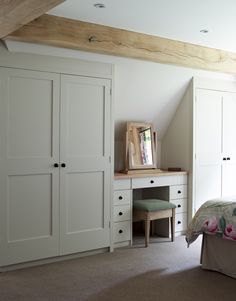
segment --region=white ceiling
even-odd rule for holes
[[[206,46],[236,52],[236,0],[144,0],[68,0],[49,12],[51,14],[84,21],[106,25],[110,26],[159,36]],[[93,7],[94,3],[101,3],[105,4],[106,8],[100,9]],[[200,33],[201,28],[210,30],[207,34]]]

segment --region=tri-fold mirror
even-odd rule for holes
[[[127,122],[126,149],[126,170],[156,168],[156,138],[153,131],[152,125],[151,123],[131,122]]]

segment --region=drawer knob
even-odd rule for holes
[[[178,194],[181,194],[181,190],[178,190]]]
[[[119,232],[119,234],[122,234],[123,232],[124,231],[120,229]]]
[[[119,196],[119,200],[122,200],[124,198],[121,196]]]
[[[177,207],[180,208],[181,208],[181,205],[179,203]]]
[[[122,216],[123,214],[123,212],[119,212],[119,216]]]
[[[181,221],[178,221],[177,224],[181,224]]]
[[[154,180],[151,180],[150,183],[153,184],[154,182]]]

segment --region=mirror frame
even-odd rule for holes
[[[153,127],[151,123],[141,122],[127,122],[126,142],[126,170],[145,169],[153,169],[157,168],[156,159],[156,136],[153,131]],[[151,134],[151,144],[152,160],[152,164],[145,165],[143,164],[139,165],[135,164],[132,164],[131,155],[131,135],[130,137],[131,132],[131,128],[132,128],[134,127],[138,128],[139,127],[145,127],[150,128]]]

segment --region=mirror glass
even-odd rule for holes
[[[155,149],[154,144],[152,125],[150,123],[146,123],[128,122],[127,125],[127,165],[128,169],[135,169],[152,168],[156,167],[155,161],[154,150]]]

